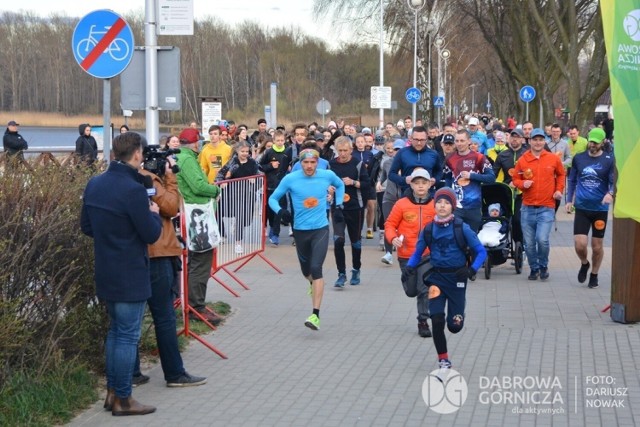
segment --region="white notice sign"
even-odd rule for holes
[[[371,87],[371,94],[370,105],[372,109],[391,109],[391,87],[380,86],[378,87]]]
[[[208,130],[210,126],[218,123],[222,118],[222,104],[219,102],[202,102],[202,134],[208,141]]]
[[[157,0],[158,7],[157,18],[157,35],[193,35],[194,31],[194,21],[193,0]]]

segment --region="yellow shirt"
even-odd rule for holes
[[[210,142],[204,145],[198,157],[199,162],[202,169],[206,174],[209,183],[214,183],[218,171],[229,161],[232,156],[233,149],[224,142],[218,142],[215,148]]]

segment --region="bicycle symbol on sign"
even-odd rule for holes
[[[100,40],[95,37],[106,34],[111,27],[112,26],[104,26],[105,31],[98,31],[95,29],[96,25],[91,25],[88,37],[80,40],[76,47],[76,52],[79,58],[82,60],[93,50]],[[125,60],[128,56],[130,47],[124,39],[120,38],[115,38],[104,51],[104,53],[108,53],[114,61],[120,61]]]
[[[419,100],[421,96],[419,92],[417,91],[410,91],[406,94],[407,100],[412,101],[417,101]]]

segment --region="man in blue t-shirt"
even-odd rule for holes
[[[279,201],[285,194],[290,193],[294,214],[294,237],[298,259],[300,263],[302,272],[309,283],[312,297],[313,310],[312,315],[307,318],[305,325],[313,330],[319,330],[319,313],[324,287],[322,268],[328,250],[329,232],[328,221],[326,213],[326,199],[329,186],[335,187],[336,210],[334,212],[334,222],[344,222],[344,217],[342,211],[345,192],[345,183],[332,171],[318,169],[319,152],[312,149],[303,149],[298,155],[301,165],[301,170],[293,172],[284,177],[269,199],[269,207],[283,220],[291,223],[291,213],[285,208],[281,208]]]
[[[588,148],[586,152],[579,153],[573,158],[568,183],[566,210],[570,213],[575,206],[574,233],[575,250],[582,263],[578,275],[578,282],[585,283],[590,266],[591,270],[588,285],[589,289],[598,287],[598,272],[604,255],[603,246],[603,239],[606,229],[609,205],[613,202],[615,177],[614,173],[615,165],[613,153],[605,153],[603,149],[603,143],[605,139],[605,132],[600,128],[593,128],[588,135]],[[588,239],[589,229],[592,229],[592,266],[588,260]]]

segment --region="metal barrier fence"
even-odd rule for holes
[[[283,274],[275,265],[263,255],[266,243],[265,226],[265,218],[267,206],[266,193],[266,179],[263,174],[249,177],[226,180],[218,183],[221,190],[217,203],[216,217],[222,238],[221,244],[214,249],[214,253],[211,277],[233,295],[237,297],[240,296],[216,275],[220,270],[224,272],[246,290],[250,289],[235,273],[255,257],[259,257],[277,272]],[[241,263],[232,270],[231,266],[237,263]]]

